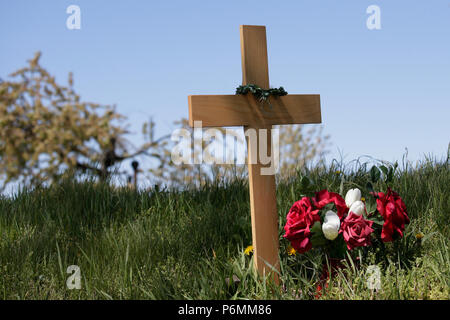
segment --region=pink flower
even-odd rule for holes
[[[379,192],[377,202],[377,209],[379,213],[380,213],[384,220],[381,236],[382,241],[389,242],[394,240],[394,236],[397,235],[401,238],[406,224],[410,222],[409,218],[407,214],[406,206],[400,196],[395,192],[388,188],[386,194]]]
[[[344,199],[337,193],[330,192],[326,189],[319,192],[316,192],[315,197],[313,200],[315,206],[319,209],[321,209],[330,203],[334,203],[336,207],[337,211],[337,214],[341,220],[342,220],[345,215],[348,211],[348,208]]]
[[[305,197],[294,203],[287,216],[287,221],[284,227],[285,232],[284,237],[290,241],[293,248],[300,253],[304,253],[310,250],[312,246],[310,239],[311,231],[310,233],[310,228],[316,221],[320,221],[320,217],[318,214],[319,210],[314,210],[311,202],[309,198]]]
[[[354,247],[367,246],[371,244],[370,238],[371,234],[374,230],[371,228],[374,221],[365,220],[362,215],[358,215],[351,212],[344,220],[341,225],[340,233],[342,233],[345,241],[347,245],[348,250],[352,250]]]

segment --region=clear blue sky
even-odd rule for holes
[[[75,88],[83,100],[117,105],[118,111],[127,116],[137,144],[141,141],[141,123],[152,115],[157,123],[157,135],[169,133],[174,129],[173,121],[188,116],[187,95],[192,94],[232,94],[241,81],[239,24],[267,25],[270,82],[272,86],[284,86],[289,93],[321,93],[324,132],[331,135],[332,151],[328,158],[339,157],[338,149],[342,151],[348,161],[364,154],[389,161],[400,160],[407,146],[410,160],[417,160],[430,153],[442,158],[446,153],[450,135],[449,123],[450,115],[450,0],[418,1],[344,0],[296,1],[123,1],[50,1],[46,0],[32,1],[0,1],[0,77],[5,78],[8,74],[22,66],[37,50],[42,51],[42,64],[64,84],[69,71],[74,72]],[[366,8],[373,3],[381,8],[381,30],[368,30],[366,26]],[[71,3],[81,7],[81,30],[66,29],[67,8]]]

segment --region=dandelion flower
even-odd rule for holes
[[[244,251],[245,256],[246,255],[250,255],[251,252],[252,254],[253,250],[254,250],[252,245],[248,246]]]
[[[289,256],[296,255],[296,251],[290,244],[287,248],[287,250],[286,250]]]

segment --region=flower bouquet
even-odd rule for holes
[[[303,254],[314,248],[318,248],[324,252],[330,265],[333,273],[343,266],[342,260],[357,247],[371,247],[374,240],[380,243],[389,242],[403,237],[404,227],[409,221],[405,204],[397,193],[388,188],[386,192],[369,192],[376,199],[376,206],[371,213],[367,211],[365,199],[361,197],[361,191],[357,188],[348,190],[344,199],[340,194],[324,190],[315,193],[314,197],[304,197],[294,203],[287,215],[287,221],[284,227],[285,233],[283,237],[289,240],[292,247],[296,252]],[[329,279],[328,268],[325,264],[317,290],[321,291],[323,282]]]

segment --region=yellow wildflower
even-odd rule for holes
[[[415,235],[416,237],[416,239],[421,240],[424,236],[425,235],[421,232],[420,232]]]
[[[288,254],[288,255],[292,256],[290,255],[296,255],[296,251],[290,244],[287,248],[287,250],[286,250]]]
[[[252,245],[248,246],[244,251],[244,254],[249,255],[250,255],[251,252],[252,254],[253,250],[254,250]]]

